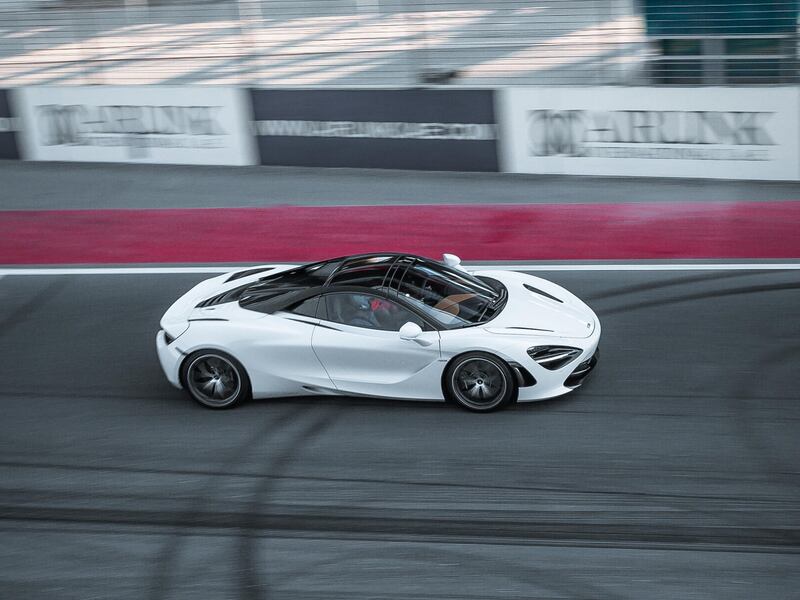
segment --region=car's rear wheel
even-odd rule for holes
[[[489,412],[504,407],[513,401],[517,392],[515,379],[510,369],[502,359],[487,353],[479,352],[471,352],[455,358],[448,367],[444,379],[445,391],[448,399],[468,410],[479,412]]]
[[[216,409],[229,408],[234,406],[250,396],[250,381],[244,368],[236,359],[224,352],[213,350],[206,350],[196,352],[187,357],[182,366],[181,378],[189,394],[198,402],[204,406]]]

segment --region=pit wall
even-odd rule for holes
[[[776,180],[800,180],[800,87],[537,87],[485,89],[438,88],[424,89],[254,89],[217,86],[71,86],[67,87],[31,87],[0,90],[0,158],[28,160],[223,165],[272,165],[460,171],[500,171],[517,173]]]

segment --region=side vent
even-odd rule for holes
[[[514,373],[519,387],[528,387],[536,385],[537,381],[530,372],[517,362],[510,362],[509,365]]]

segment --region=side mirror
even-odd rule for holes
[[[425,347],[430,346],[434,343],[428,336],[420,337],[423,332],[422,328],[417,324],[413,322],[407,322],[399,329],[399,337],[404,340],[414,341],[421,346]]]
[[[400,328],[399,333],[400,338],[404,340],[413,340],[422,334],[422,329],[418,324],[411,322],[407,322]]]

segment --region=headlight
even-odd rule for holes
[[[528,355],[541,366],[549,370],[556,370],[564,366],[576,358],[582,353],[582,349],[566,346],[538,346],[527,349]]]

